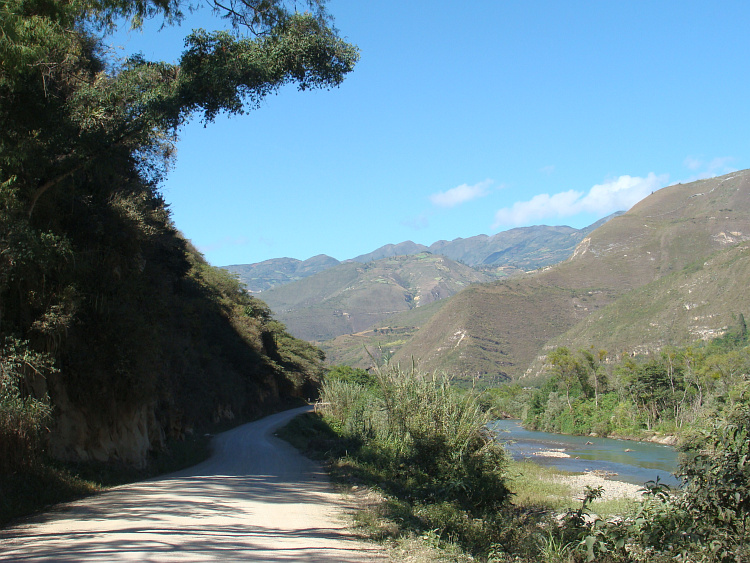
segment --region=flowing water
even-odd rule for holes
[[[558,434],[525,430],[518,420],[500,420],[493,423],[492,427],[515,460],[527,458],[541,465],[550,466],[570,472],[601,471],[616,475],[613,479],[641,485],[658,477],[660,481],[671,486],[679,486],[679,481],[673,474],[677,469],[677,453],[674,448],[654,443]]]

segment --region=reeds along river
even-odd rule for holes
[[[673,474],[677,469],[677,453],[673,447],[653,443],[593,437],[565,435],[525,430],[518,420],[500,420],[493,423],[492,428],[515,460],[527,458],[541,465],[550,466],[563,470],[573,472],[599,471],[614,474],[609,478],[640,485],[657,478],[670,486],[679,486],[679,481]]]

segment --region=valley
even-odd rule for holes
[[[386,359],[401,363],[416,361],[424,370],[448,372],[462,382],[490,386],[510,380],[538,381],[543,375],[546,351],[560,345],[580,349],[596,344],[614,357],[626,353],[644,353],[717,336],[726,331],[738,313],[749,309],[743,281],[748,279],[747,241],[750,237],[750,172],[740,171],[720,177],[670,186],[653,193],[624,214],[620,212],[579,231],[564,227],[535,227],[423,246],[409,242],[385,247],[259,294],[294,335],[316,343],[325,351],[329,364],[344,363],[361,368]]]
[[[335,3],[334,15],[325,0],[2,0],[0,23],[0,559],[4,561],[442,561],[498,563],[738,563],[750,560],[750,283],[750,171],[747,167],[742,46],[750,13],[744,3],[676,9],[646,2],[637,10],[614,3]],[[571,459],[568,469],[598,473],[568,476],[525,458]],[[507,448],[492,430],[512,418],[523,425]],[[631,464],[637,445],[623,440],[651,441],[643,458]]]

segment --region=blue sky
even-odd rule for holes
[[[543,224],[583,227],[616,210],[625,209],[660,187],[750,167],[749,2],[667,1],[474,0],[469,2],[431,0],[359,2],[333,0],[328,5],[342,36],[359,46],[362,60],[338,90],[298,92],[293,86],[267,98],[260,109],[239,117],[221,117],[206,127],[196,119],[181,131],[176,163],[162,189],[177,226],[215,265],[251,263],[278,257],[305,259],[323,253],[343,261],[386,244],[409,240],[428,245],[438,240],[495,233],[512,227]],[[223,24],[204,10],[193,14],[180,28],[116,34],[107,41],[124,47],[124,53],[142,51],[147,58],[176,61],[182,47],[182,38],[193,27],[220,28]]]

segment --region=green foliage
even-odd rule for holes
[[[567,348],[558,348],[548,356],[550,378],[539,388],[534,391],[528,403],[525,424],[532,428],[550,431],[585,435],[590,434],[642,438],[649,437],[657,433],[687,435],[690,428],[710,426],[710,420],[718,415],[727,416],[750,402],[750,385],[746,379],[750,369],[750,349],[740,328],[731,330],[723,337],[704,343],[681,348],[666,347],[659,355],[653,354],[643,357],[624,357],[618,362],[602,363],[603,351],[595,355],[584,349],[573,355]]]
[[[26,470],[37,462],[42,443],[42,433],[50,419],[51,409],[48,397],[37,399],[32,395],[33,381],[35,377],[42,378],[53,371],[51,361],[44,355],[29,349],[28,343],[6,337],[0,349],[0,474],[8,474],[20,470]]]
[[[681,491],[673,492],[659,482],[646,484],[646,496],[636,513],[612,522],[584,521],[582,517],[587,508],[585,499],[581,508],[551,541],[557,546],[567,546],[565,555],[575,559],[579,555],[589,561],[674,561],[736,562],[748,560],[750,540],[750,416],[749,351],[740,320],[738,329],[706,344],[679,349],[667,348],[660,355],[643,358],[625,358],[618,366],[611,366],[610,391],[600,396],[598,409],[579,387],[572,390],[569,407],[559,392],[563,390],[561,365],[568,366],[574,361],[567,350],[558,350],[552,357],[558,362],[554,374],[543,387],[533,393],[526,423],[555,431],[584,434],[591,432],[636,436],[659,429],[682,433],[680,476],[685,483]]]
[[[553,518],[543,510],[551,508],[528,491],[529,484],[520,485],[517,507],[500,502],[490,507],[477,497],[445,496],[456,492],[456,487],[445,486],[429,491],[417,474],[422,465],[419,441],[435,433],[425,432],[445,409],[433,407],[441,402],[442,382],[423,377],[435,389],[426,392],[410,375],[394,370],[390,375],[377,373],[378,387],[374,389],[337,379],[326,382],[324,418],[312,417],[314,422],[290,430],[294,437],[304,436],[306,446],[316,442],[318,449],[341,458],[334,471],[355,481],[377,486],[391,495],[378,512],[398,525],[398,530],[415,532],[431,545],[448,549],[451,544],[459,544],[470,553],[497,562],[542,562],[665,563],[672,561],[723,563],[747,561],[750,542],[750,473],[750,446],[749,433],[750,409],[740,406],[683,448],[690,454],[681,460],[680,474],[686,481],[682,490],[673,491],[658,481],[644,484],[644,499],[619,516],[605,520],[592,513],[592,504],[601,494],[601,488],[587,488],[579,506]],[[412,406],[412,391],[422,396],[421,409],[434,415],[417,413],[414,406],[392,408],[389,397]],[[540,468],[526,481],[551,480]],[[602,403],[614,400],[615,392],[602,396]],[[544,500],[552,494],[547,483],[542,492]],[[436,459],[441,460],[441,449],[434,448]],[[457,478],[455,474],[447,477],[453,483]],[[510,484],[519,482],[517,478],[509,478]],[[514,464],[511,471],[518,471],[519,464]],[[568,409],[562,397],[563,411]]]
[[[587,523],[581,517],[586,508],[588,494],[581,508],[563,529],[563,537],[578,539],[580,551],[585,552],[587,561],[600,561],[607,556],[613,561],[642,561],[745,562],[750,554],[750,504],[748,500],[750,483],[748,425],[748,411],[739,424],[723,421],[704,433],[699,450],[694,450],[681,462],[680,475],[686,481],[683,490],[675,494],[658,481],[646,483],[645,498],[634,515],[615,521],[605,522],[597,519]]]
[[[507,417],[519,419],[524,419],[533,393],[531,389],[525,388],[517,383],[508,383],[500,386],[486,389],[481,397],[481,399],[486,408],[492,408],[497,417]]]
[[[326,375],[326,381],[338,381],[363,387],[375,387],[378,383],[377,378],[372,374],[366,370],[359,368],[355,368],[345,365],[338,365],[330,368]]]
[[[504,476],[506,461],[504,449],[492,436],[486,427],[492,416],[484,411],[473,393],[455,391],[446,379],[425,375],[415,371],[406,372],[394,367],[387,367],[374,372],[375,387],[368,381],[362,384],[335,377],[324,382],[322,393],[324,420],[348,443],[348,454],[362,467],[358,477],[376,485],[399,500],[417,525],[432,526],[441,521],[441,533],[453,534],[472,544],[465,531],[477,528],[460,523],[479,517],[493,518],[494,511],[506,504],[510,495]]]
[[[44,441],[54,446],[59,435],[44,435],[52,417],[75,411],[106,436],[106,427],[136,409],[149,408],[168,437],[181,438],[187,430],[231,418],[241,420],[258,416],[286,399],[314,397],[323,372],[321,351],[292,337],[263,303],[249,296],[235,277],[213,267],[177,232],[158,187],[172,159],[178,130],[196,113],[208,122],[220,113],[238,114],[257,107],[263,97],[292,82],[301,89],[337,87],[358,59],[358,50],[338,37],[320,0],[309,0],[305,14],[283,0],[208,2],[234,26],[235,34],[194,30],[177,65],[136,56],[124,61],[112,61],[101,40],[125,18],[138,28],[146,18],[163,18],[165,25],[178,23],[188,2],[177,0],[7,0],[0,5],[0,241],[0,376],[0,474],[33,464]],[[82,444],[57,444],[69,452]],[[67,409],[53,409],[64,400]],[[81,435],[82,443],[97,439]]]
[[[686,483],[684,494],[679,505],[685,516],[684,532],[696,543],[709,547],[713,556],[720,561],[743,561],[750,555],[748,545],[750,531],[750,409],[744,407],[739,414],[737,422],[724,422],[703,433],[697,449],[690,449],[681,464],[680,475]]]

